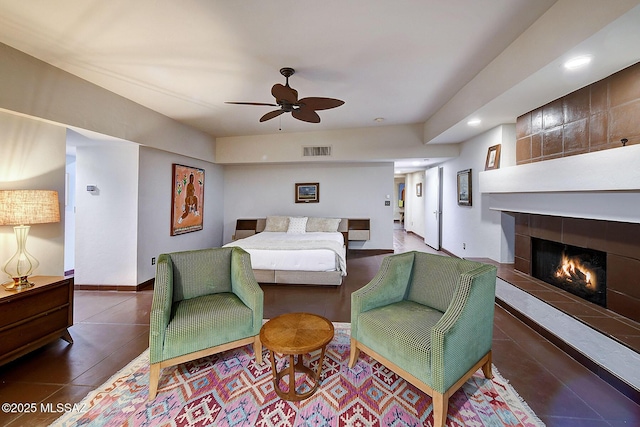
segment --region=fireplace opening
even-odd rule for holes
[[[571,293],[595,304],[606,307],[606,253],[599,251],[536,238],[532,238],[532,275],[537,278]]]

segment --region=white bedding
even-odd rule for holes
[[[343,234],[339,232],[309,232],[297,234],[282,232],[263,232],[227,244],[225,247],[232,246],[239,246],[246,250],[251,256],[252,268],[258,270],[322,271],[340,271],[342,276],[346,276],[346,257]]]

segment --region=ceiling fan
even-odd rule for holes
[[[289,77],[295,73],[295,69],[288,67],[280,68],[280,72],[286,79],[286,85],[276,84],[272,87],[271,93],[276,98],[276,103],[238,102],[225,102],[229,104],[266,106],[280,107],[281,108],[267,113],[260,118],[260,123],[276,117],[284,113],[290,112],[294,118],[303,121],[313,123],[319,123],[321,120],[316,111],[334,108],[344,105],[344,101],[338,99],[321,97],[309,97],[298,99],[298,92],[289,86]]]

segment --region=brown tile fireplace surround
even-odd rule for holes
[[[508,281],[559,309],[639,352],[640,346],[640,224],[523,213],[508,213],[515,217],[515,252],[514,273]],[[570,245],[606,252],[607,273],[606,288],[606,307],[601,307],[530,276],[532,269],[531,242],[533,237]]]

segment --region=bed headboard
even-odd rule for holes
[[[236,240],[250,236],[264,231],[266,224],[266,218],[255,218],[251,219],[237,219],[235,231],[231,239]],[[345,237],[345,242],[347,239],[349,218],[342,218],[338,227],[338,231],[342,233]]]

